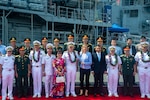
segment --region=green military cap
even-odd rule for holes
[[[102,37],[98,37],[96,40],[99,42],[103,42],[103,38]]]
[[[55,42],[59,42],[61,40],[58,38],[54,38],[53,41]]]
[[[87,36],[86,34],[81,37],[84,39],[88,39],[88,34]]]
[[[32,40],[30,38],[26,38],[25,37],[24,42],[30,42]]]
[[[10,40],[10,42],[16,42],[16,37],[12,37],[8,40]]]
[[[20,52],[21,51],[24,51],[25,49],[25,47],[23,45],[19,47]]]
[[[70,38],[74,38],[74,35],[72,34],[70,34],[66,37]]]
[[[47,37],[43,37],[42,40],[43,41],[48,41],[48,38]]]

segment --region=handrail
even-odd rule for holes
[[[41,0],[41,4],[39,1],[36,3],[36,0],[33,1],[35,2],[31,2],[31,0],[26,0],[22,1],[14,0],[9,1],[5,0],[5,2],[1,1],[0,4],[1,5],[9,7],[19,8],[21,9],[25,9],[29,10],[42,12],[49,13],[57,17],[63,17],[67,19],[68,19],[72,18],[70,19],[80,20],[82,21],[83,20],[97,22],[105,22],[105,20],[107,16],[107,14],[103,13],[99,13],[98,10],[93,9],[89,9],[73,8],[61,6],[56,6],[56,4],[51,2],[48,0]]]

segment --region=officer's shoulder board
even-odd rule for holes
[[[88,45],[92,46],[91,42],[90,44],[89,42]]]
[[[131,55],[131,57],[134,57],[134,55]]]
[[[5,57],[7,55],[2,55],[2,57]]]
[[[64,47],[60,46],[58,47],[62,48]]]
[[[67,42],[65,42],[64,45],[67,45]]]
[[[121,54],[123,55],[120,55],[120,57],[125,57],[125,54]]]
[[[101,47],[104,49],[106,49],[106,47]]]
[[[19,55],[15,55],[16,58],[21,56]]]
[[[79,46],[83,45],[83,43],[79,43]]]
[[[30,56],[26,55],[24,56],[28,58]]]

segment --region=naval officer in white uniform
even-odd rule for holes
[[[53,46],[54,48],[53,44],[49,43],[46,45],[47,53],[43,58],[42,61],[42,66],[43,76],[45,76],[45,97],[48,98],[52,89],[53,79],[53,70],[52,63],[55,58],[56,58],[55,55],[52,54]]]
[[[136,63],[137,67],[138,65],[138,70],[139,80],[140,86],[141,98],[145,98],[146,95],[150,100],[150,93],[149,89],[150,85],[150,52],[148,51],[149,43],[147,42],[141,42],[141,46],[143,48],[141,48],[142,50],[136,53],[135,57]]]
[[[6,100],[7,94],[7,87],[8,89],[8,96],[10,100],[11,100],[15,99],[13,97],[12,90],[13,92],[13,87],[14,73],[14,64],[15,58],[12,54],[13,47],[9,46],[7,48],[6,46],[6,51],[7,51],[6,55],[1,58],[0,63],[0,77],[2,77],[2,100]]]
[[[33,90],[34,94],[33,92],[33,98],[37,97],[37,95],[39,99],[41,96],[42,82],[42,59],[45,54],[43,50],[40,49],[40,47],[41,43],[39,41],[35,40],[33,43],[34,47],[32,51],[31,51],[29,55],[29,59],[31,60],[32,68],[33,83]]]
[[[62,56],[63,59],[65,59],[66,67],[66,72],[67,70],[66,75],[66,97],[69,97],[70,92],[72,96],[75,97],[77,96],[75,92],[75,84],[76,76],[77,66],[79,58],[77,51],[74,50],[74,47],[75,43],[73,42],[68,42],[67,45],[67,51],[64,52]]]
[[[107,65],[108,69],[107,67],[108,77],[108,94],[109,92],[108,96],[111,97],[113,94],[115,97],[119,97],[119,96],[117,92],[118,78],[118,76],[120,72],[121,68],[121,63],[122,65],[121,59],[115,52],[115,46],[110,46],[109,48],[110,52],[107,56],[106,54],[106,61]]]

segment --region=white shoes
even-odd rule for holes
[[[147,94],[147,98],[150,99],[150,94]]]
[[[36,98],[37,96],[37,94],[35,94],[34,93],[33,98]]]
[[[49,98],[49,94],[47,92],[45,98]]]
[[[145,98],[145,95],[143,94],[142,93],[141,98]]]
[[[119,97],[119,96],[116,92],[114,95],[115,97]]]
[[[6,97],[2,97],[2,100],[6,100]]]
[[[76,97],[78,96],[74,93],[70,94],[74,97]]]
[[[108,97],[112,97],[112,94],[110,93],[109,92]]]
[[[66,94],[66,97],[69,97],[69,94]]]
[[[38,98],[41,98],[41,94],[38,94]]]
[[[13,96],[9,96],[9,98],[10,100],[14,100]]]

